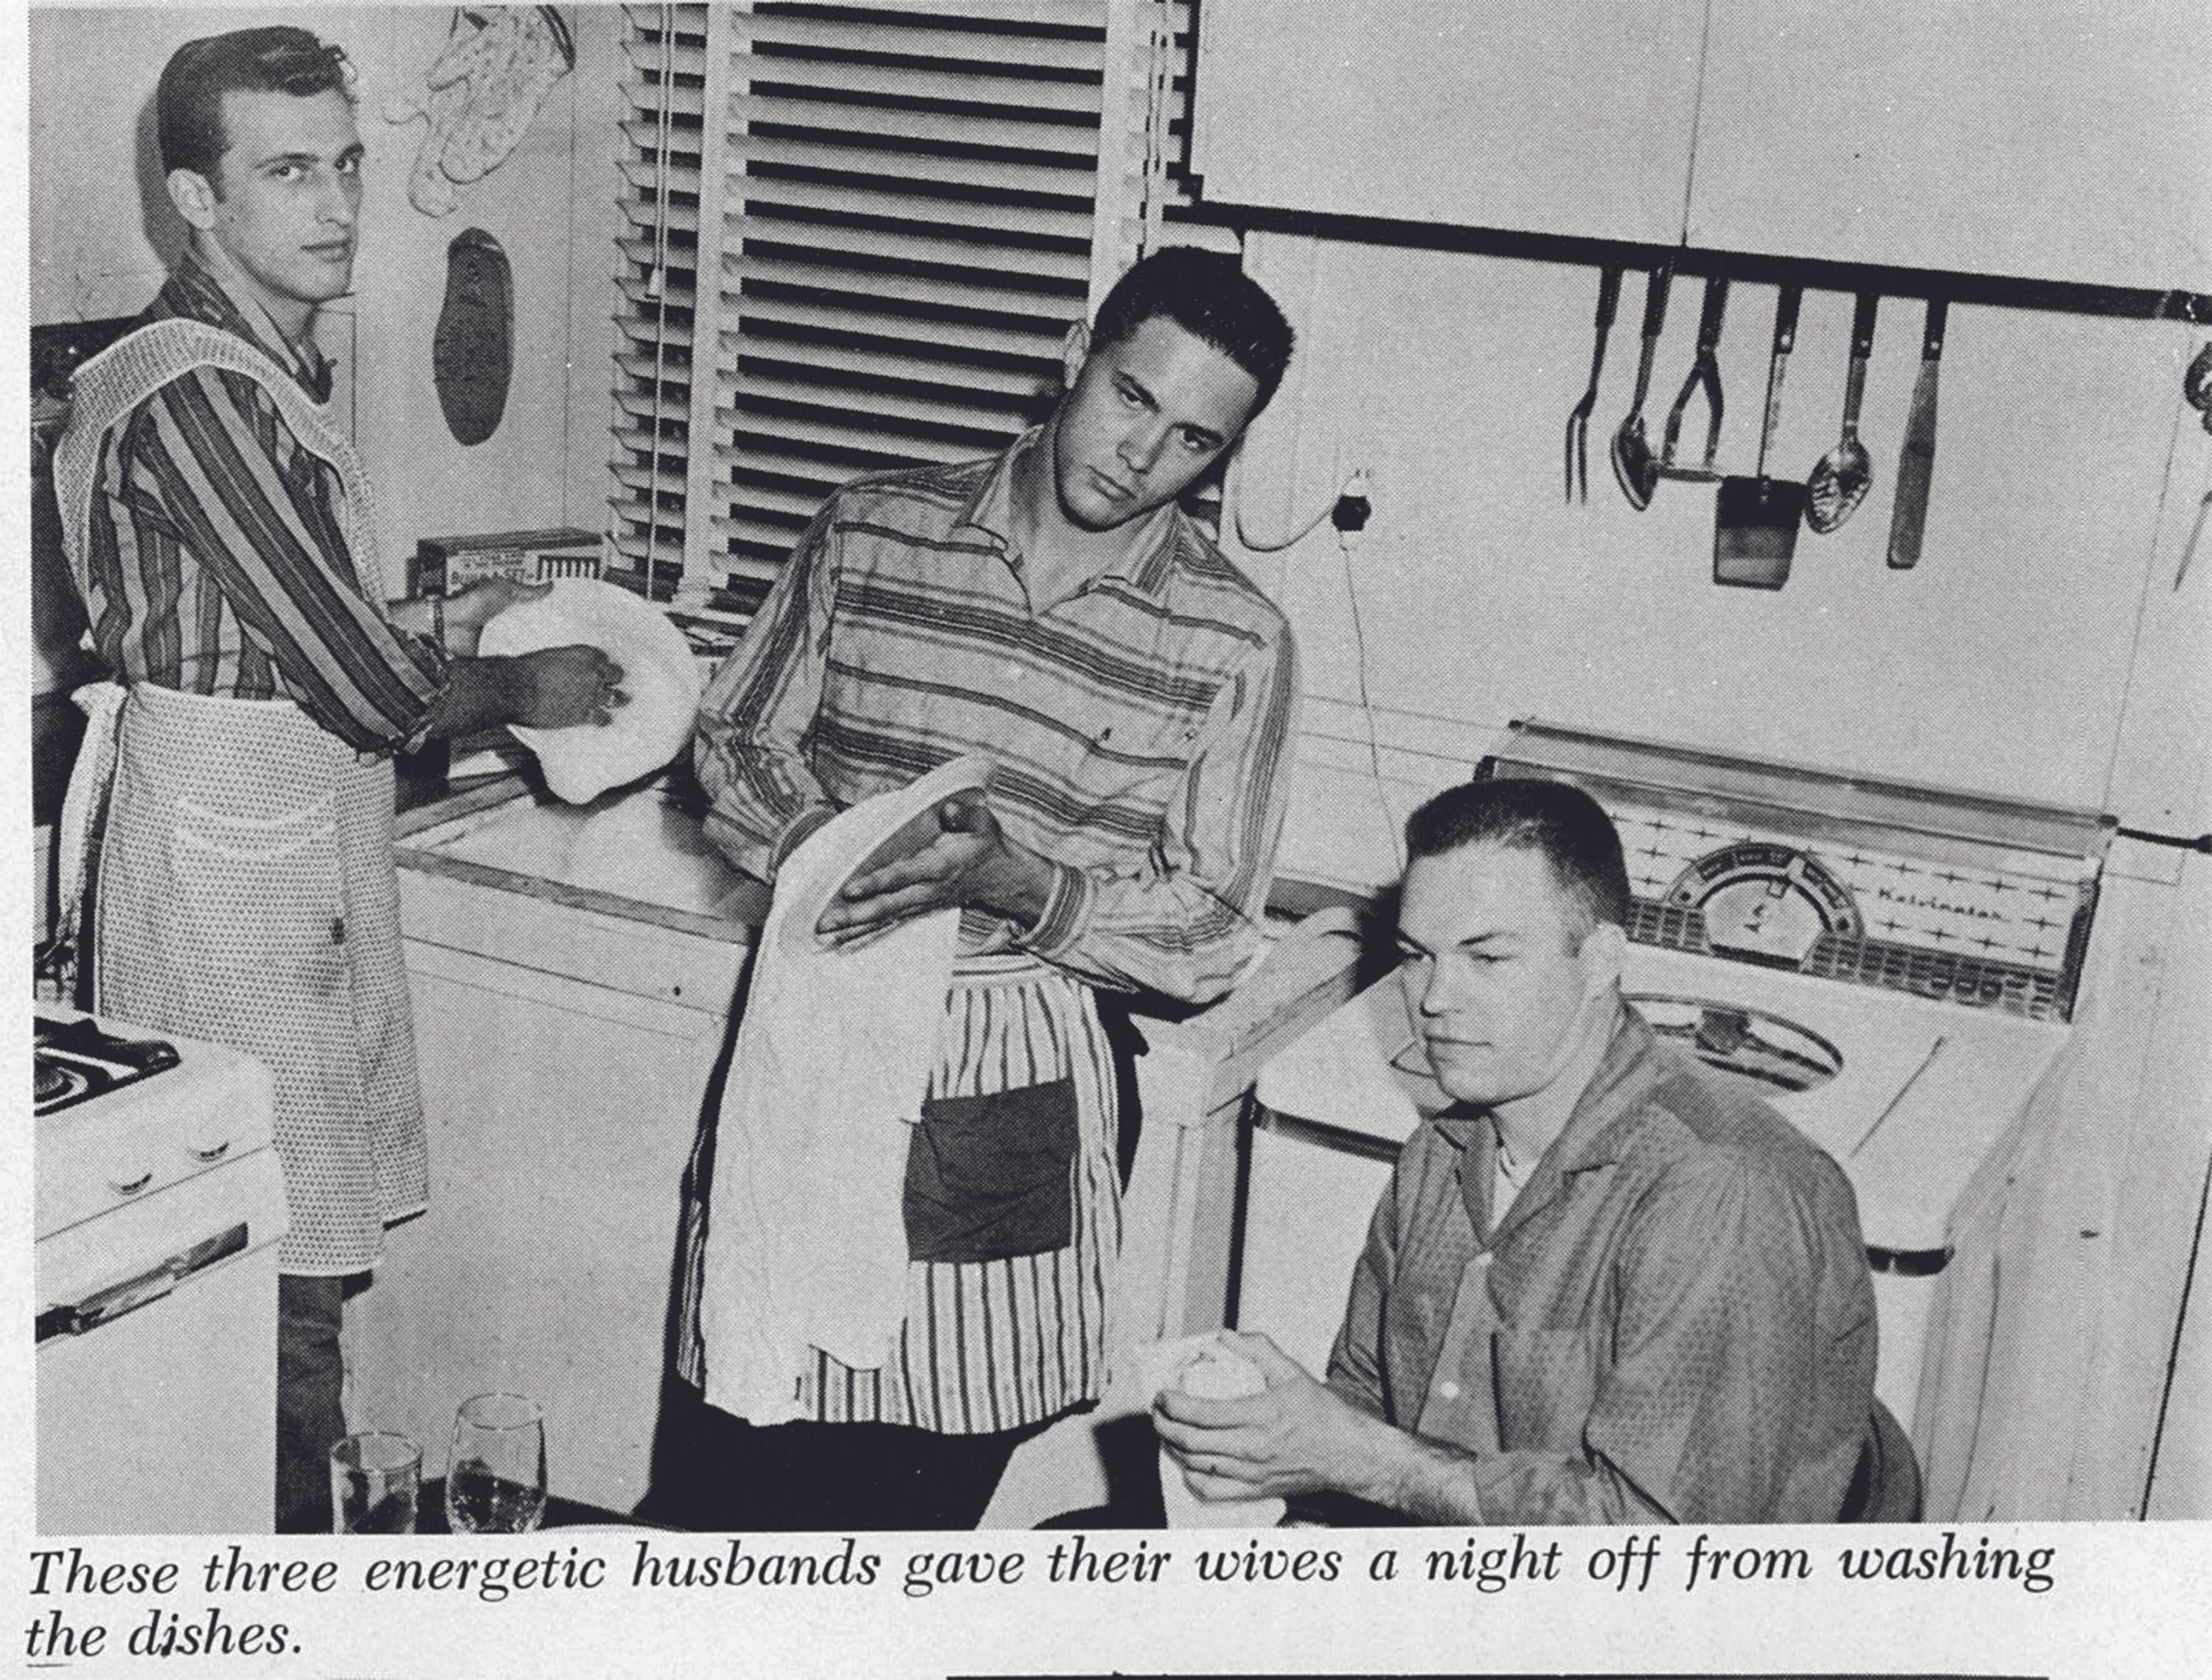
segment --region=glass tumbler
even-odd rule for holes
[[[416,1531],[421,1471],[421,1450],[410,1438],[395,1433],[369,1432],[349,1435],[334,1445],[330,1451],[333,1533],[340,1534],[409,1534]]]
[[[536,1402],[516,1393],[487,1393],[465,1400],[457,1412],[445,1490],[445,1504],[450,1528],[455,1532],[519,1533],[534,1531],[541,1520],[547,1495],[545,1450],[542,1415]]]

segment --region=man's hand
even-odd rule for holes
[[[551,587],[550,581],[532,585],[503,577],[479,580],[444,598],[444,620],[449,652],[465,656],[474,654],[482,628],[489,620],[514,605],[543,598]]]
[[[1044,909],[1052,883],[1051,865],[1006,836],[984,794],[976,791],[950,798],[938,807],[939,834],[922,849],[848,882],[820,919],[816,931],[825,943],[842,946],[860,940],[908,917],[945,907],[975,906],[1024,927],[1032,926]]]
[[[1257,1365],[1268,1386],[1262,1393],[1236,1399],[1206,1399],[1170,1388],[1156,1397],[1152,1415],[1157,1433],[1185,1471],[1188,1486],[1203,1498],[1228,1501],[1335,1490],[1379,1501],[1377,1492],[1395,1484],[1389,1466],[1408,1437],[1340,1398],[1291,1360],[1263,1334],[1224,1332],[1222,1342]]]
[[[552,729],[587,723],[604,725],[611,721],[611,709],[628,703],[628,696],[619,687],[623,670],[597,647],[586,645],[568,645],[516,656],[512,662],[518,679],[511,721],[528,726]]]

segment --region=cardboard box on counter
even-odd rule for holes
[[[598,534],[571,526],[539,530],[419,538],[410,566],[410,594],[415,596],[450,595],[476,582],[497,576],[532,583],[565,577],[598,577],[600,571],[602,540]]]

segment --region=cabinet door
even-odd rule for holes
[[[1405,0],[1207,0],[1200,11],[1194,160],[1207,201],[1671,245],[1680,240],[1705,0],[1661,0],[1631,7],[1582,0],[1539,6],[1407,3]]]
[[[2204,0],[1865,0],[1842,5],[1802,0],[1713,0],[1686,236],[1694,246],[2135,287],[2203,288],[2212,284],[2212,102],[2207,102]]]

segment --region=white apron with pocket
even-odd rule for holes
[[[276,1077],[277,1143],[292,1225],[279,1252],[283,1271],[328,1277],[364,1271],[381,1256],[383,1226],[427,1206],[427,1149],[400,937],[392,849],[393,773],[389,761],[366,761],[289,701],[235,701],[138,684],[94,705],[64,824],[64,871],[82,878],[71,835],[88,844],[103,790],[108,813],[98,841],[91,937],[94,1009],[125,1022],[225,1043],[267,1064]],[[85,544],[104,438],[163,384],[207,364],[247,373],[271,392],[301,445],[331,464],[347,489],[339,510],[358,576],[377,600],[395,593],[378,563],[368,482],[349,444],[276,363],[241,340],[204,324],[175,320],[142,328],[77,372],[73,423],[55,455],[65,543],[81,591],[87,591]]]

